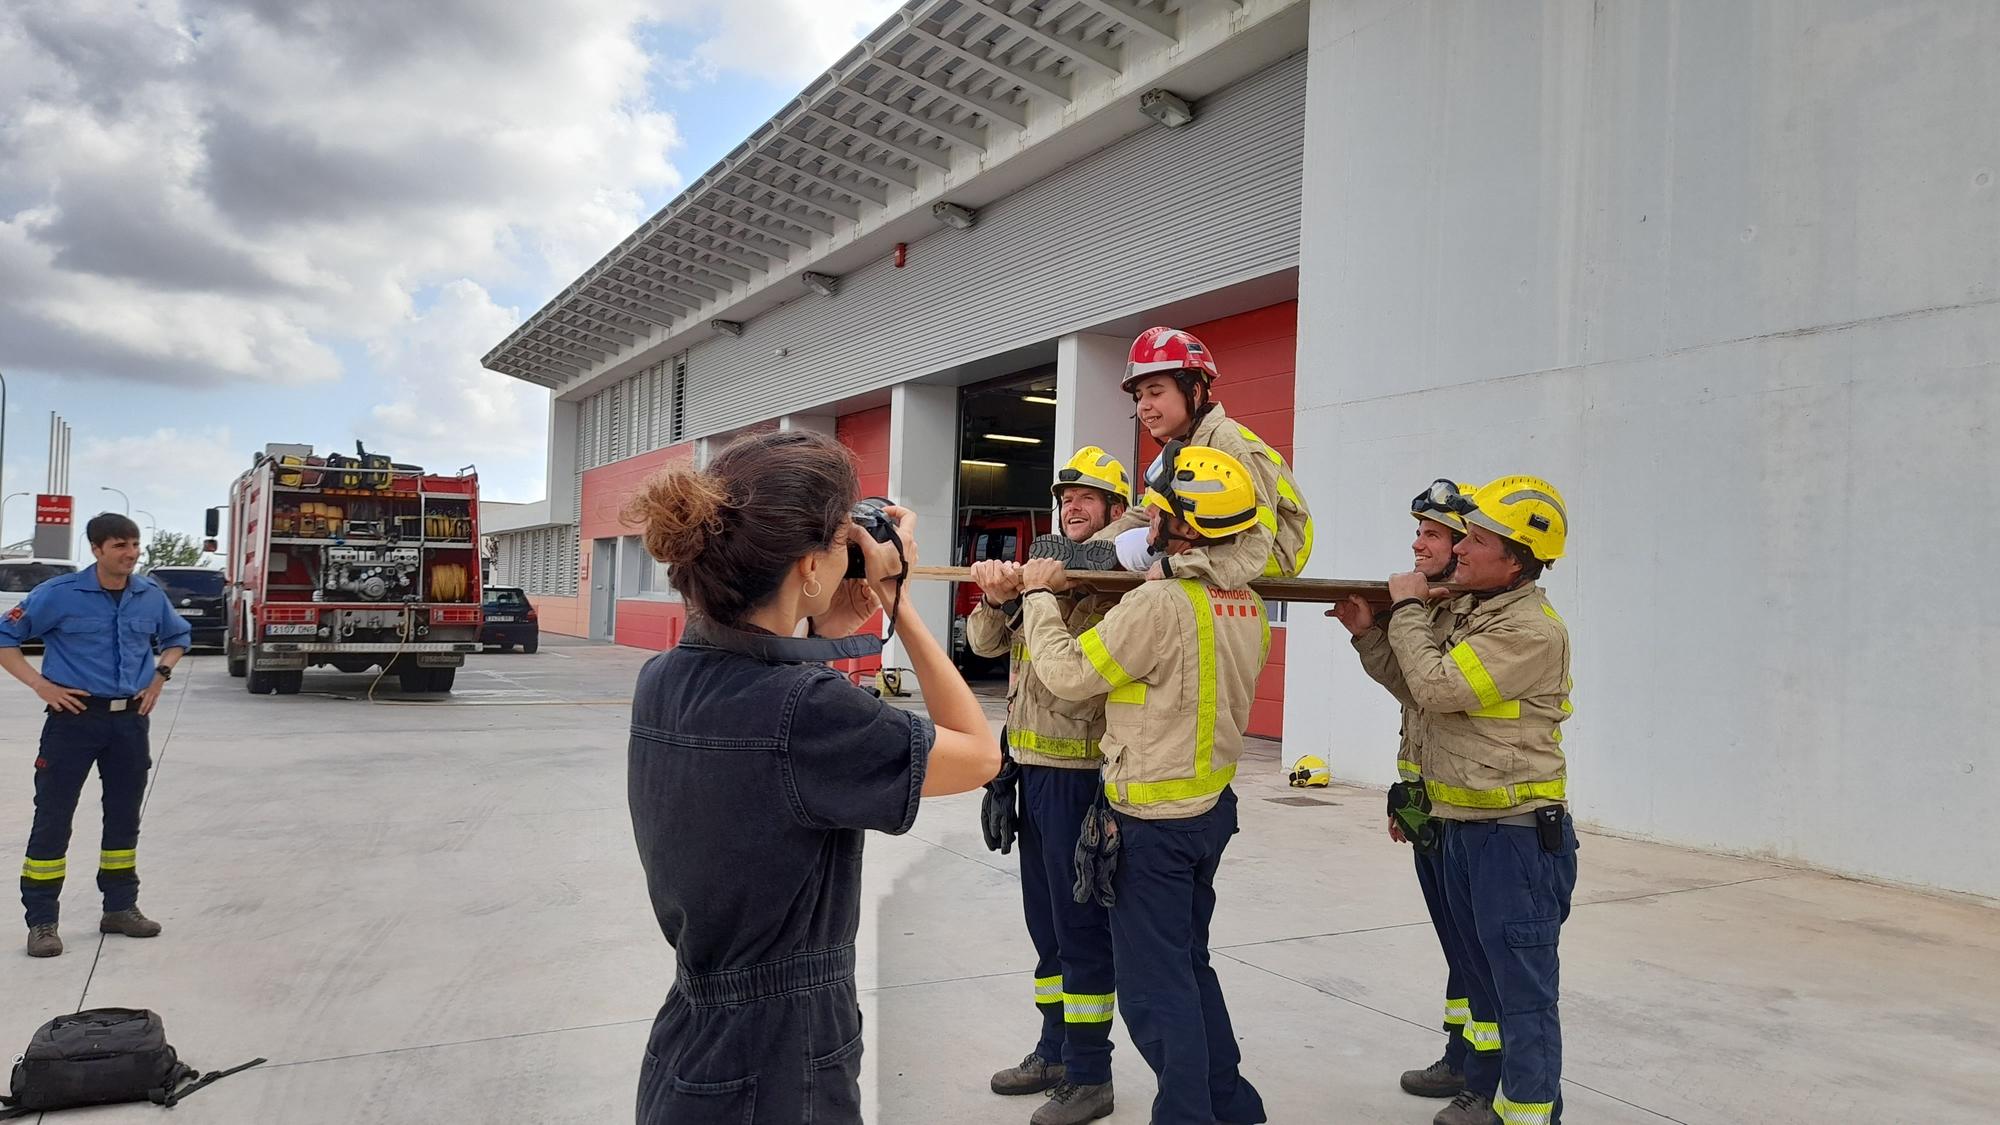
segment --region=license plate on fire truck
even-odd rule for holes
[[[306,623],[299,624],[271,624],[266,627],[266,635],[283,636],[308,636],[313,635],[317,632],[317,628],[314,624]]]

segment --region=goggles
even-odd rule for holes
[[[1471,499],[1460,492],[1456,483],[1447,479],[1438,479],[1411,501],[1410,510],[1414,515],[1421,515],[1428,511],[1448,512],[1462,516],[1476,510],[1476,506]]]

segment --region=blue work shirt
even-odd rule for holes
[[[155,581],[135,573],[118,599],[100,585],[95,564],[73,573],[50,578],[34,588],[17,607],[0,618],[0,647],[18,648],[26,641],[40,639],[45,647],[42,675],[51,682],[107,698],[132,697],[147,688],[155,677],[154,643],[162,650],[188,647],[192,627],[172,607],[168,596]]]

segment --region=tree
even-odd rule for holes
[[[189,566],[199,564],[203,554],[200,543],[188,535],[169,531],[157,531],[145,551],[143,569],[148,571],[161,566]]]

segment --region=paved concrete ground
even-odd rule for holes
[[[377,706],[358,700],[367,678],[312,672],[300,698],[250,698],[211,655],[184,664],[153,725],[156,766],[140,852],[144,907],[167,927],[159,940],[99,939],[90,875],[74,878],[66,896],[68,954],[49,962],[0,949],[0,1052],[11,1056],[44,1018],[85,1005],[159,1009],[183,1057],[208,1070],[264,1054],[272,1064],[207,1089],[173,1112],[178,1123],[613,1122],[627,1119],[646,1029],[671,980],[672,960],[646,905],[624,797],[625,699],[645,652],[551,641],[540,654],[475,657],[451,702]],[[1568,1121],[1582,1123],[1992,1122],[2000,1113],[2000,914],[1985,905],[1892,890],[1762,863],[1586,835],[1575,913],[1564,935]],[[1239,775],[1243,828],[1225,860],[1213,941],[1247,1060],[1277,1122],[1427,1122],[1437,1106],[1398,1093],[1395,1073],[1437,1057],[1441,966],[1403,850],[1381,836],[1378,792],[1335,789],[1311,805],[1288,804],[1273,746]],[[1014,863],[982,849],[970,796],[928,803],[911,835],[871,840],[861,972],[867,1010],[870,1121],[1024,1123],[1034,1102],[990,1096],[985,1076],[1030,1048],[1035,1024]],[[0,847],[25,840],[38,710],[24,691],[6,682],[0,733]],[[1144,1122],[1153,1084],[1119,1030],[1117,1122]],[[95,799],[87,793],[71,853],[84,873],[97,843]],[[151,1106],[68,1112],[50,1121],[158,1122]],[[1856,816],[1856,831],[1894,831]]]

